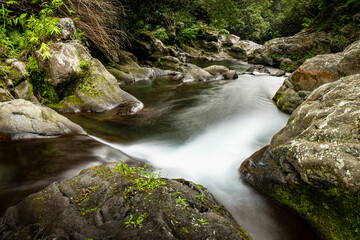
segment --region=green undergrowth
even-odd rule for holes
[[[323,188],[319,189],[308,186],[288,186],[284,187],[275,185],[273,189],[269,195],[282,204],[287,206],[293,209],[310,222],[318,231],[322,235],[327,239],[341,240],[344,239],[360,239],[360,194],[356,192],[352,192],[342,187]]]

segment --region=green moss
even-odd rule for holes
[[[299,213],[315,226],[318,231],[328,239],[334,239],[338,240],[343,239],[359,239],[360,223],[360,197],[359,193],[351,192],[343,187],[335,187],[318,189],[308,186],[289,186],[283,187],[279,186],[275,186],[271,192],[270,196],[274,198],[281,203],[293,209]]]
[[[38,94],[43,100],[44,103],[49,104],[58,103],[59,99],[58,95],[54,88],[50,84],[45,81],[44,73],[42,73],[38,70],[34,70],[30,72],[29,78],[30,88],[34,90],[34,94]]]

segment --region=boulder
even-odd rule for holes
[[[131,48],[129,49],[138,59],[142,60],[146,60],[151,59],[149,60],[155,61],[164,56],[166,56],[170,55],[170,50],[158,39],[151,33],[149,32],[141,31],[143,32],[138,32],[131,40]]]
[[[246,50],[241,46],[239,45],[235,45],[231,46],[231,48],[227,50],[227,51],[231,57],[236,58],[234,59],[244,60],[246,61],[248,57]]]
[[[233,80],[238,78],[238,75],[235,70],[230,70],[224,74],[223,77],[227,80]]]
[[[292,36],[273,39],[267,42],[262,46],[253,51],[249,56],[249,61],[250,63],[266,65],[277,67],[287,71],[294,71],[307,59],[317,55],[332,52],[332,46],[338,44],[332,44],[335,38],[332,34],[321,32],[310,33],[303,31]]]
[[[2,77],[5,81],[11,81],[12,85],[16,86],[23,81],[28,77],[27,69],[25,64],[17,59],[6,59],[5,62],[6,63],[0,62],[0,77]]]
[[[40,104],[38,100],[35,96],[29,83],[27,80],[25,80],[17,86],[15,87],[14,91],[14,95],[16,99],[22,99],[27,100],[33,103],[34,104]]]
[[[210,73],[199,67],[195,65],[191,64],[185,64],[187,65],[183,66],[183,72],[182,81],[185,82],[205,81],[207,81],[211,79],[213,79],[213,77]]]
[[[10,92],[5,89],[1,87],[0,88],[0,102],[3,102],[10,101],[14,99]]]
[[[28,197],[17,205],[8,209],[0,222],[0,239],[24,239],[28,238],[57,239],[224,239],[224,235],[229,239],[251,239],[232,217],[228,211],[203,187],[182,179],[174,180],[160,178],[155,174],[146,172],[143,167],[137,168],[124,164],[112,163],[84,170],[76,177],[52,184],[45,189]]]
[[[319,55],[310,59],[306,60],[304,64],[293,73],[277,92],[273,99],[277,104],[278,107],[286,112],[290,113],[305,100],[305,99],[299,95],[304,95],[304,92],[310,92],[323,84],[336,81],[341,77],[360,73],[360,41],[357,41],[349,46],[342,52],[335,54],[329,54]],[[291,108],[287,108],[287,106],[291,106]],[[299,99],[303,99],[300,102]]]
[[[225,38],[222,42],[222,45],[226,47],[230,47],[234,45],[240,41],[240,37],[237,36],[233,34],[231,34]]]
[[[312,223],[325,239],[355,239],[359,237],[357,231],[360,227],[359,214],[360,210],[360,126],[360,100],[359,96],[360,88],[360,75],[351,75],[334,82],[323,85],[312,92],[305,102],[300,105],[292,114],[286,126],[272,138],[270,145],[254,154],[241,165],[241,173],[244,179],[257,189],[296,211]]]
[[[74,134],[86,134],[82,128],[78,125],[73,123],[53,110],[42,106],[36,105],[28,101],[21,99],[17,99],[11,101],[0,103],[0,139],[19,139],[28,138],[47,137]]]
[[[220,44],[217,42],[211,41],[213,42],[204,42],[204,45],[203,46],[205,50],[216,53],[220,51]]]
[[[49,45],[51,58],[44,61],[41,54],[37,51],[37,59],[39,63],[39,69],[45,72],[45,79],[50,85],[54,87],[59,96],[63,96],[59,103],[51,105],[51,107],[60,111],[67,112],[89,111],[100,112],[108,110],[117,107],[125,114],[133,114],[142,109],[143,104],[134,97],[119,88],[116,78],[108,72],[101,62],[96,59],[92,58],[90,54],[86,48],[76,41],[70,41],[65,43],[56,42]]]
[[[217,75],[221,75],[225,74],[230,70],[226,67],[221,65],[212,65],[203,69],[208,72],[212,75],[214,76]]]
[[[231,47],[232,52],[233,51],[237,51],[235,50],[241,49],[245,50],[245,51],[248,56],[254,52],[257,49],[261,48],[262,45],[261,45],[249,40],[242,40],[240,41],[239,41]]]
[[[283,70],[278,70],[274,75],[274,76],[280,77],[285,75],[287,73]]]
[[[261,65],[256,65],[252,66],[245,71],[248,73],[252,73],[256,72],[259,73],[263,73],[270,74],[270,72],[265,66]]]
[[[61,38],[64,40],[70,40],[75,38],[75,36],[76,28],[74,23],[72,19],[70,18],[62,18],[58,20],[58,26],[61,30]]]

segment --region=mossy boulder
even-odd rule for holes
[[[71,122],[71,121],[57,113],[52,109],[34,104],[28,101],[21,99],[17,99],[11,101],[0,103],[0,140],[31,138],[48,137],[53,136],[59,136],[71,134],[85,134],[84,130],[78,125]]]
[[[9,208],[0,220],[0,239],[25,239],[29,238],[56,239],[210,239],[251,239],[236,222],[225,208],[215,200],[213,196],[202,187],[182,179],[175,180],[160,178],[142,167],[138,168],[123,164],[112,163],[84,170],[77,177],[52,184],[45,189],[28,197],[16,206]]]
[[[307,59],[319,54],[332,53],[332,43],[335,37],[331,33],[319,32],[311,33],[304,31],[301,32],[289,37],[284,37],[273,39],[267,42],[262,46],[253,51],[249,56],[249,61],[250,63],[267,65],[282,68],[287,71],[291,70],[295,70]],[[344,46],[340,51],[346,47]]]
[[[294,72],[290,76],[287,81],[283,84],[274,97],[274,99],[279,109],[284,110],[285,108],[285,112],[290,113],[303,102],[306,98],[304,98],[304,92],[308,92],[305,95],[320,86],[327,83],[336,81],[342,77],[360,73],[360,41],[357,41],[349,46],[342,52],[334,54],[329,54],[319,55],[305,61],[306,62]],[[291,108],[286,108],[285,104],[292,106]],[[284,100],[279,101],[280,97],[284,99]]]
[[[359,212],[360,206],[360,114],[360,100],[358,96],[360,89],[360,75],[351,75],[335,82],[326,84],[321,86],[311,93],[309,97],[294,111],[285,127],[272,138],[270,145],[254,154],[242,164],[240,170],[244,179],[254,187],[269,196],[295,210],[304,217],[327,239],[358,239],[360,228]]]
[[[41,54],[37,51],[37,58],[40,70],[45,73],[45,81],[51,85],[56,91],[61,101],[50,105],[53,108],[60,111],[68,112],[89,111],[100,112],[112,109],[118,107],[125,114],[133,114],[142,109],[143,105],[139,100],[127,93],[121,90],[115,77],[108,72],[101,62],[96,59],[92,58],[87,49],[77,41],[70,41],[65,43],[59,42],[50,44],[50,48],[51,58],[44,61]]]

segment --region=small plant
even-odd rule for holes
[[[203,194],[205,193],[201,192],[201,194],[197,195],[196,198],[201,201],[204,202],[205,202],[205,198],[209,199],[208,198],[208,197]]]
[[[177,202],[184,206],[185,207],[189,206],[190,205],[186,203],[186,199],[184,199],[179,196],[177,197],[176,198]]]
[[[142,222],[143,222],[146,215],[146,213],[142,214],[139,215],[137,219],[134,219],[134,214],[130,214],[130,216],[129,220],[125,222],[126,228],[129,227],[137,228],[141,228],[143,227]]]
[[[200,218],[202,219],[196,219],[203,225],[207,225],[208,223],[208,221],[204,219]]]

